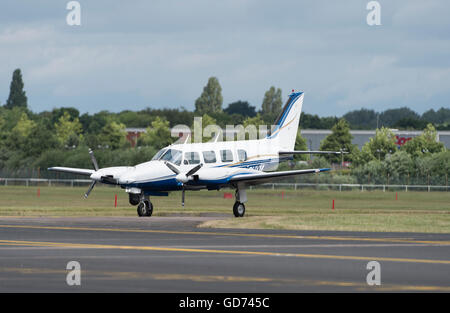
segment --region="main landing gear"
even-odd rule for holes
[[[247,197],[245,189],[237,189],[235,195],[236,201],[233,207],[233,213],[235,217],[243,217],[245,214],[245,207],[244,203],[247,202]]]
[[[137,208],[137,213],[139,217],[148,217],[152,215],[153,211],[153,205],[150,200],[149,197],[142,194],[141,195],[137,194],[131,194],[130,192],[129,201],[131,205],[138,205]]]
[[[148,217],[152,215],[153,211],[153,205],[150,201],[146,200],[140,202],[137,208],[137,212],[139,217]]]

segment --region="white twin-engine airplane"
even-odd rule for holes
[[[169,191],[182,190],[182,203],[184,207],[185,190],[218,190],[222,188],[234,188],[236,201],[233,207],[233,212],[236,217],[244,217],[247,198],[246,187],[289,176],[329,171],[329,168],[267,172],[276,170],[279,162],[292,159],[294,154],[307,154],[318,153],[339,154],[343,152],[323,151],[294,151],[294,148],[304,96],[304,92],[292,92],[288,100],[276,121],[273,130],[264,139],[252,140],[174,144],[160,150],[150,161],[131,167],[124,166],[99,169],[92,150],[89,150],[93,164],[95,170],[63,167],[51,167],[50,170],[90,176],[92,182],[84,197],[87,197],[97,182],[108,184],[120,185],[129,195],[129,201],[131,205],[137,205],[137,212],[139,216],[152,216],[153,206],[150,200],[150,196],[167,196]]]

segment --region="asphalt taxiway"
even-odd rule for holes
[[[238,229],[209,229],[197,228],[198,223],[218,217],[180,217],[123,218],[114,217],[96,218],[36,218],[0,217],[0,292],[222,292],[294,292],[413,291],[450,292],[450,234],[381,233],[321,231],[244,230]],[[69,261],[77,261],[81,268],[81,286],[68,286],[66,279],[69,272],[66,268]],[[371,260],[380,263],[381,285],[368,286],[366,278],[370,271],[366,266]]]

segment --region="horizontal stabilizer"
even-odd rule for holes
[[[343,154],[348,154],[348,152],[342,151],[308,151],[304,150],[306,151],[279,151],[280,156],[281,155],[300,154],[338,154],[336,155]]]
[[[294,170],[288,171],[270,172],[266,172],[247,174],[236,175],[230,179],[230,182],[234,182],[236,183],[241,182],[247,184],[258,184],[262,183],[269,182],[274,179],[279,178],[283,178],[285,177],[306,174],[318,173],[328,171],[331,169],[329,168],[324,168],[320,169],[316,169]]]

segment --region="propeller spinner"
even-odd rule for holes
[[[203,164],[201,163],[197,165],[185,173],[182,173],[178,167],[171,163],[167,161],[163,163],[170,169],[170,170],[176,174],[176,175],[175,179],[181,183],[182,183],[182,205],[184,208],[185,198],[185,183],[186,183],[193,178],[192,177],[196,172],[202,168]]]

